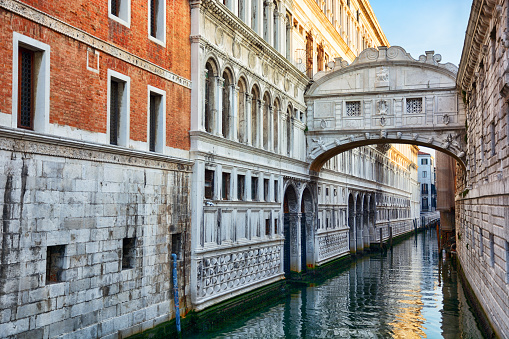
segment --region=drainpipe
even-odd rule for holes
[[[173,262],[173,276],[174,296],[174,300],[176,316],[176,323],[177,331],[180,338],[181,328],[180,319],[179,304],[178,289],[177,268],[177,258],[176,254],[171,254]]]

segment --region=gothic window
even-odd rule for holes
[[[278,153],[279,145],[279,114],[280,110],[279,107],[279,103],[276,99],[274,102],[273,110],[272,115],[273,113],[273,151],[277,153]]]
[[[232,88],[231,83],[231,74],[226,70],[223,74],[224,82],[223,81],[222,94],[223,95],[222,102],[222,133],[223,137],[228,138],[230,137],[230,118],[231,114],[230,109],[231,103],[230,105],[231,92]]]
[[[268,93],[266,92],[263,99],[263,129],[262,133],[263,137],[263,147],[265,150],[269,150],[270,138],[270,119],[271,121],[270,112],[271,108],[270,103],[270,99]]]
[[[165,9],[166,5],[166,0],[148,0],[149,16],[149,37],[156,42],[160,44],[165,45],[165,23],[166,13]]]
[[[406,99],[406,112],[409,113],[422,113],[422,98],[410,98]]]
[[[361,114],[361,102],[359,101],[353,101],[349,102],[346,102],[346,115],[349,116],[360,116]]]
[[[214,72],[212,66],[210,62],[208,62],[205,67],[206,70],[205,75],[205,83],[204,90],[205,94],[204,107],[204,126],[206,131],[210,133],[213,131],[214,119],[213,113],[214,99]]]
[[[258,124],[259,120],[259,107],[258,103],[260,99],[259,97],[259,93],[257,87],[253,87],[252,92],[251,115],[251,123],[252,145],[254,146],[258,146],[259,144]]]

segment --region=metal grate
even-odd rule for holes
[[[18,121],[18,127],[22,128],[33,129],[33,99],[34,95],[33,78],[33,68],[34,52],[21,48],[19,50],[19,82],[20,80],[18,96],[19,94]]]
[[[360,101],[354,101],[350,102],[346,102],[346,115],[349,116],[360,116],[361,114],[361,105]]]
[[[110,144],[117,145],[118,143],[119,121],[120,109],[119,95],[120,97],[119,88],[119,84],[117,81],[111,80],[110,97]]]
[[[422,113],[422,98],[414,98],[412,99],[407,99],[406,102],[406,107],[407,113]]]

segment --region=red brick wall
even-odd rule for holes
[[[74,127],[92,132],[106,133],[107,116],[107,70],[111,69],[131,77],[130,108],[130,138],[137,141],[147,141],[147,84],[166,91],[167,146],[188,150],[189,145],[188,131],[190,127],[190,90],[100,51],[99,74],[87,70],[87,45],[0,8],[0,39],[4,48],[0,49],[0,113],[12,113],[12,40],[14,31],[49,45],[51,49],[50,72],[50,123]],[[148,39],[147,18],[147,0],[131,0],[131,29],[127,28],[108,18],[107,1],[70,1],[42,0],[24,2],[89,33],[98,38],[112,42],[124,50],[158,65],[185,78],[190,80],[190,16],[189,5],[183,0],[167,1],[167,49]],[[178,32],[173,31],[173,27],[178,27]]]

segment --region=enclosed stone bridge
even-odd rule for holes
[[[450,154],[465,168],[465,124],[466,118],[463,100],[456,87],[457,67],[451,63],[441,64],[441,56],[431,51],[415,60],[401,47],[394,46],[364,50],[350,66],[340,58],[336,60],[332,71],[318,73],[306,94],[307,111],[307,139],[308,155],[312,171],[319,171],[327,160],[341,152],[364,145],[399,143],[426,146]]]

